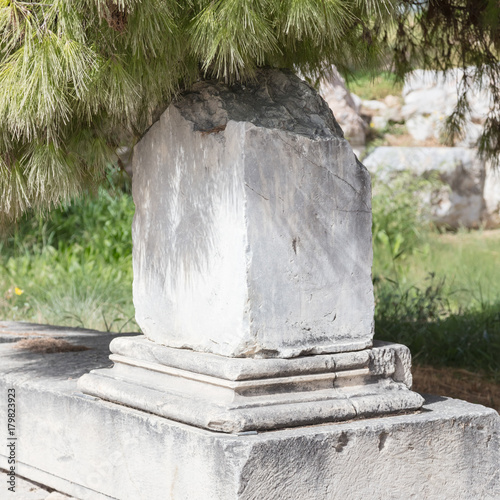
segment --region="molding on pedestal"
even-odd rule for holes
[[[141,336],[116,338],[111,344],[111,360],[115,363],[111,369],[94,370],[80,379],[79,386],[84,393],[199,427],[220,432],[233,433],[273,429],[348,420],[416,410],[423,405],[423,397],[411,391],[410,354],[408,348],[402,345],[377,342],[373,348],[360,351],[282,359],[228,358],[223,356],[161,346]]]

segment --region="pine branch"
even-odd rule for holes
[[[175,94],[201,77],[216,77],[228,82],[251,79],[256,67],[267,66],[294,69],[314,79],[326,73],[333,63],[346,74],[357,68],[378,69],[391,62],[400,77],[417,66],[447,70],[454,66],[477,66],[476,80],[486,73],[495,99],[480,147],[485,154],[495,154],[500,148],[493,131],[498,124],[500,105],[498,52],[500,48],[499,9],[495,0],[455,0],[422,2],[418,0],[41,0],[34,1],[0,0],[0,210],[3,218],[17,218],[28,208],[43,210],[64,202],[99,183],[106,164],[118,161],[114,152],[125,136],[127,145],[140,137]],[[467,92],[452,120],[455,128],[459,130],[467,97]]]

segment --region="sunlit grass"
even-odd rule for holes
[[[132,292],[131,224],[134,211],[133,202],[129,194],[118,192],[113,195],[102,189],[98,197],[79,200],[73,206],[52,212],[46,220],[39,217],[25,218],[8,240],[3,242],[0,260],[0,315],[3,319],[20,320],[114,331],[139,329],[134,319]]]
[[[436,281],[443,281],[443,291],[453,311],[468,310],[472,305],[491,304],[500,301],[500,231],[463,231],[441,234],[434,231],[425,235],[425,242],[410,255],[405,256],[404,260],[394,262],[383,252],[375,252],[374,274],[393,279],[397,278],[401,286],[417,286],[421,288],[427,286],[429,273],[433,273]]]
[[[486,374],[500,382],[500,231],[483,231],[450,233],[441,235],[436,232],[428,234],[425,243],[413,253],[391,267],[389,257],[376,251],[374,270],[377,307],[376,312],[376,337],[405,344],[411,349],[414,362],[418,364],[464,368]]]
[[[402,91],[403,86],[402,82],[396,82],[393,74],[386,72],[382,72],[374,76],[368,73],[359,72],[347,79],[347,86],[349,90],[364,100],[376,100],[383,99],[389,95],[395,95],[400,96]]]

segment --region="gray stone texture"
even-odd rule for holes
[[[490,228],[500,228],[500,168],[495,167],[489,162],[485,162],[485,179],[483,193],[485,208],[484,217],[483,217],[485,225]]]
[[[48,492],[52,488],[37,484],[18,476],[15,481],[15,491],[6,491],[5,495],[2,490],[7,481],[7,477],[4,471],[0,470],[0,498],[7,500],[80,500],[76,498],[56,491]]]
[[[384,131],[384,130],[390,122],[404,122],[401,109],[402,107],[402,98],[392,95],[387,95],[383,101],[375,100],[365,100],[361,101],[360,110],[363,116],[370,120],[370,126],[380,131]]]
[[[354,149],[359,150],[365,147],[367,129],[367,125],[360,114],[360,99],[356,96],[350,93],[345,84],[344,80],[336,68],[333,65],[330,70],[330,74],[322,79],[319,86],[319,92],[321,96],[327,103],[334,115],[336,120],[342,129],[346,138]]]
[[[79,380],[79,388],[85,393],[206,429],[230,433],[272,429],[370,417],[383,414],[419,409],[423,402],[421,396],[411,391],[411,358],[407,346],[377,342],[373,348],[354,352],[308,356],[288,359],[272,358],[257,359],[247,358],[229,358],[209,353],[201,353],[158,345],[141,336],[115,339],[111,344],[113,368],[93,371]]]
[[[77,500],[76,498],[68,496],[59,492],[53,491],[55,492],[50,493],[45,499],[46,500]]]
[[[15,500],[46,500],[49,494],[48,490],[21,477],[16,477],[15,482],[15,490],[14,492],[6,490],[8,486],[7,481],[10,480],[5,471],[0,469],[0,498]]]
[[[481,226],[496,227],[500,197],[500,183],[491,171],[486,183],[487,168],[474,149],[451,147],[378,147],[364,159],[364,164],[371,172],[376,174],[384,181],[390,182],[391,177],[402,171],[407,171],[419,176],[427,176],[432,173],[438,174],[443,186],[433,192],[430,199],[424,197],[421,201],[430,207],[430,214],[435,222],[454,228],[462,227],[477,228]]]
[[[258,71],[256,84],[230,87],[212,82],[199,82],[164,112],[135,148],[133,193],[136,209],[133,228],[134,248],[134,301],[137,321],[149,339],[167,346],[238,357],[287,357],[362,349],[371,345],[373,334],[373,311],[370,186],[370,175],[357,160],[328,107],[313,89],[291,74],[274,70]]]
[[[288,72],[262,69],[253,85],[231,87],[203,80],[169,106],[136,147],[134,155],[134,300],[137,320],[147,338],[119,339],[111,344],[113,367],[109,370],[96,370],[81,378],[79,386],[84,393],[206,429],[233,434],[345,420],[419,409],[424,400],[411,390],[410,353],[403,345],[372,346],[374,297],[371,276],[371,217],[369,173],[357,160],[328,107],[315,90]]]
[[[83,500],[119,499],[124,500],[331,500],[391,499],[462,500],[500,498],[500,418],[494,410],[451,399],[429,397],[422,411],[410,414],[265,432],[228,435],[199,429],[140,411],[79,394],[75,379],[89,369],[107,366],[109,335],[75,331],[67,333],[65,340],[90,347],[87,351],[46,354],[27,352],[16,348],[13,342],[0,343],[0,392],[5,395],[7,388],[16,388],[18,423],[18,472],[23,476]],[[0,426],[5,429],[6,407],[0,406]],[[5,450],[0,448],[0,468],[5,468]]]

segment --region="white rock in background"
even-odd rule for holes
[[[131,179],[133,174],[132,169],[132,163],[133,149],[128,146],[119,146],[115,151],[116,155],[121,163],[123,168]]]
[[[393,95],[387,95],[384,99],[383,101],[388,108],[401,108],[401,104],[402,100],[401,97]]]
[[[345,135],[353,148],[358,150],[364,147],[366,140],[367,125],[360,115],[361,98],[349,92],[342,77],[334,67],[332,69],[332,77],[323,79],[320,84],[319,93],[328,104]]]
[[[415,139],[421,141],[433,138],[442,139],[443,128],[446,118],[451,115],[457,103],[457,85],[463,77],[464,71],[459,69],[446,73],[420,70],[416,70],[407,77],[403,90],[404,105],[402,109],[402,115],[405,120],[408,131]],[[491,96],[488,91],[481,87],[485,87],[488,81],[484,80],[480,86],[478,82],[471,84],[471,89],[468,93],[471,110],[464,137],[456,146],[473,147],[482,132],[484,121],[489,110],[491,100]]]
[[[388,106],[383,102],[382,101],[374,100],[363,100],[362,103],[362,110],[365,112],[375,112],[379,113],[384,112],[386,111]]]
[[[378,147],[363,162],[370,172],[375,173],[388,181],[396,172],[409,171],[417,175],[422,175],[432,172],[437,172],[445,188],[435,192],[431,198],[431,212],[434,219],[437,223],[456,228],[461,227],[476,228],[484,224],[490,227],[500,226],[499,210],[500,206],[500,174],[495,177],[491,171],[486,176],[486,168],[484,162],[478,157],[476,149],[454,148]]]
[[[399,123],[404,121],[402,113],[402,101],[401,97],[396,96],[392,95],[389,95],[384,98],[384,103],[386,104],[387,108],[384,114],[385,117],[390,121]]]
[[[462,140],[461,140],[455,144],[460,147],[472,148],[476,146],[479,139],[483,131],[483,123],[479,124],[472,122],[468,122],[465,127],[465,134]]]
[[[485,206],[485,211],[487,215],[486,222],[487,227],[500,227],[500,168],[494,168],[488,161],[486,164],[486,171],[483,194]]]
[[[376,116],[376,115],[371,118],[371,123],[375,129],[380,130],[382,130],[386,128],[389,122],[389,120],[384,116]]]
[[[417,141],[425,141],[434,138],[439,140],[441,136],[444,117],[445,116],[437,112],[427,115],[421,115],[417,114],[405,120],[405,122],[408,133]]]
[[[355,106],[355,109],[358,114],[361,112],[362,100],[359,96],[351,92],[350,95]]]

